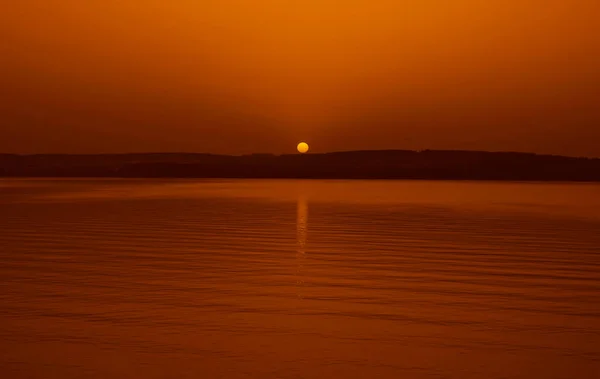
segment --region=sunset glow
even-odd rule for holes
[[[317,140],[324,151],[362,149],[475,149],[600,156],[600,110],[597,106],[600,84],[600,30],[597,25],[600,3],[596,0],[491,0],[417,1],[317,0],[297,1],[253,0],[161,1],[157,0],[103,1],[55,0],[6,1],[0,14],[0,33],[3,37],[0,65],[1,151],[23,153],[64,152],[184,151],[235,154],[258,152],[283,153],[300,138]]]
[[[0,323],[0,379],[161,378],[287,379],[440,378],[531,379],[600,378],[600,1],[596,0],[4,0],[0,9],[0,271],[2,281]]]

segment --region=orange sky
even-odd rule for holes
[[[224,153],[293,152],[297,141],[308,140],[313,151],[388,148],[510,150],[577,155],[600,156],[600,2],[596,0],[236,0],[23,0],[6,2],[0,15],[0,152],[34,153],[49,152],[83,153],[145,151],[179,151]]]

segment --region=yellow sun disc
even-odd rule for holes
[[[309,148],[309,146],[308,144],[304,142],[300,142],[297,146],[297,148],[298,152],[303,153],[304,153],[308,152]]]

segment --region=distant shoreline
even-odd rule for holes
[[[370,150],[340,152],[284,155],[256,154],[236,156],[195,153],[142,153],[120,154],[44,154],[32,155],[0,154],[0,177],[9,178],[148,178],[233,179],[349,179],[372,180],[438,180],[511,181],[600,182],[600,158],[582,158],[528,153],[504,152],[433,150],[416,151],[406,150]]]

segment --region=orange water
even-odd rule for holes
[[[600,378],[600,186],[591,184],[558,184],[390,181],[299,181],[1,180],[0,185],[0,378],[562,378]]]

